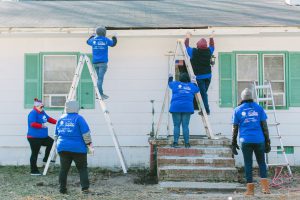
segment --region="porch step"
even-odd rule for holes
[[[159,166],[158,169],[159,181],[195,181],[199,182],[206,181],[228,181],[232,182],[233,181],[237,181],[237,169],[233,167],[220,167],[198,166]]]
[[[180,182],[170,181],[159,182],[160,187],[168,189],[168,190],[180,192],[185,191],[203,192],[229,192],[231,193],[236,191],[239,192],[245,191],[246,188],[242,185],[238,183],[220,182],[196,182],[184,181]]]
[[[228,147],[200,147],[184,148],[180,148],[162,147],[158,147],[157,150],[157,155],[158,157],[163,156],[176,156],[185,157],[185,156],[189,157],[193,157],[197,156],[197,157],[201,156],[224,157],[230,157],[232,156],[232,152],[230,148]]]
[[[191,146],[195,146],[210,147],[214,146],[215,147],[219,146],[220,147],[229,147],[231,144],[230,140],[226,138],[225,138],[214,140],[206,138],[198,139],[194,139],[190,138],[189,142]],[[171,146],[173,142],[173,139],[163,139],[161,140],[157,140],[156,139],[155,144],[161,147],[164,146]],[[180,146],[184,146],[184,141],[183,139],[179,139],[178,143]]]
[[[235,166],[235,162],[233,158],[228,158],[213,156],[215,157],[211,156],[207,157],[208,156],[189,157],[171,156],[160,156],[157,158],[157,162],[158,166],[164,166],[168,165],[179,166],[203,166],[222,167],[233,167]]]

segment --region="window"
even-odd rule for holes
[[[300,107],[300,52],[272,51],[251,51],[249,52],[243,51],[237,52],[219,52],[218,57],[219,81],[219,107],[236,107],[240,99],[240,93],[243,87],[251,87],[250,83],[255,80],[261,84],[266,80],[270,80],[276,107],[278,109],[286,109],[290,107]]]
[[[288,154],[294,154],[294,147],[292,146],[284,146],[285,153]],[[279,146],[277,146],[277,150],[281,150],[281,147]],[[282,152],[281,151],[277,151],[277,154],[282,154]]]
[[[65,102],[71,86],[76,66],[77,66],[77,55],[43,55],[43,88],[42,93],[43,91],[43,101],[46,107],[64,107]]]
[[[237,90],[237,94],[241,94],[242,90],[246,87],[250,89],[253,88],[253,80],[262,85],[265,81],[271,81],[272,91],[273,91],[274,101],[276,106],[282,106],[280,107],[286,106],[285,76],[285,54],[280,54],[260,53],[246,54],[241,53],[236,55],[236,74]],[[237,95],[237,102],[241,101],[240,95]]]
[[[44,52],[40,53],[25,53],[24,80],[24,108],[32,108],[33,104],[33,99],[36,97],[42,99],[47,109],[60,110],[64,107],[65,102],[71,86],[77,64],[77,61],[79,53],[75,52]],[[76,98],[79,102],[82,109],[94,109],[95,105],[95,96],[93,84],[87,67],[85,63],[76,92]],[[89,53],[90,60],[92,57]]]

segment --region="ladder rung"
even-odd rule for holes
[[[276,126],[281,124],[278,122],[274,122],[276,123],[268,123],[268,126]]]
[[[270,138],[281,138],[281,136],[270,136]]]
[[[257,90],[258,89],[270,89],[270,86],[268,85],[258,85],[260,86],[255,86]]]
[[[281,163],[275,164],[277,163],[273,163],[271,164],[266,164],[269,166],[288,166],[290,164],[286,163]]]
[[[257,98],[258,103],[259,102],[268,101],[272,101],[272,98]]]
[[[281,149],[277,149],[275,150],[271,150],[271,152],[283,152],[285,151]]]

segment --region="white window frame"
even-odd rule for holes
[[[272,87],[274,97],[277,96],[281,95],[283,98],[283,105],[277,104],[274,105],[279,106],[286,106],[286,73],[285,75],[286,65],[285,54],[279,53],[263,53],[262,56],[262,63],[263,77],[263,81],[267,81],[265,79],[265,69],[264,60],[265,56],[282,56],[283,60],[283,80],[270,80],[272,86],[272,82],[277,83],[282,83],[282,81],[284,85],[283,86],[284,92],[274,92],[273,88]]]
[[[66,94],[46,94],[44,93],[45,89],[44,87],[45,83],[70,83],[70,87],[72,83],[72,79],[71,81],[45,81],[45,71],[44,69],[45,57],[59,57],[72,56],[76,58],[77,61],[77,55],[60,55],[52,54],[50,55],[43,55],[43,64],[42,68],[43,73],[42,86],[42,99],[43,103],[45,101],[44,97],[48,97],[49,99],[49,103],[48,103],[50,108],[64,108],[64,106],[58,106],[52,105],[51,97],[60,97],[65,96],[67,100],[68,93]],[[74,72],[75,74],[76,66],[78,65],[75,65],[74,68]],[[75,93],[75,97],[76,99],[76,95]]]

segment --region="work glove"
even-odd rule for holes
[[[270,140],[266,140],[265,143],[265,153],[269,153],[271,151],[271,147]]]
[[[231,148],[232,152],[234,155],[238,155],[237,148],[239,150],[240,149],[238,145],[236,144],[232,144]]]
[[[191,32],[188,31],[185,36],[187,37],[185,38],[191,38],[192,35]]]
[[[88,150],[88,154],[90,155],[94,155],[94,148],[91,142],[88,146],[87,144]]]

